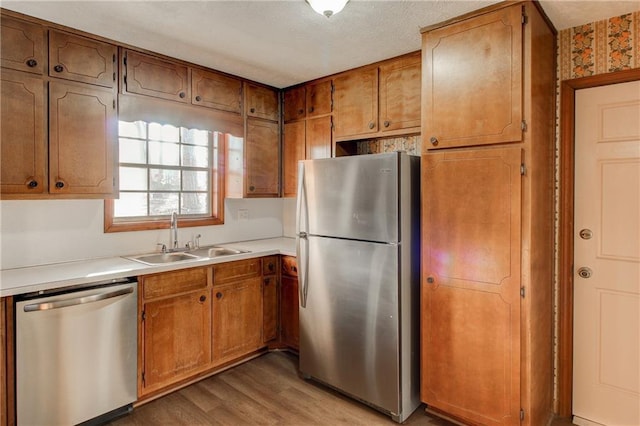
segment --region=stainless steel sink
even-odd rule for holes
[[[226,247],[210,246],[187,251],[146,254],[134,256],[125,256],[125,258],[149,265],[158,265],[179,262],[220,257],[243,253],[247,253],[250,251]]]
[[[151,265],[155,265],[171,263],[183,261],[196,260],[202,258],[196,255],[184,252],[171,252],[169,253],[158,253],[127,257],[126,258],[146,264]]]

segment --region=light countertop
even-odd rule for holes
[[[0,270],[0,297],[9,296],[91,283],[108,281],[125,277],[132,277],[147,274],[207,265],[278,254],[295,256],[295,239],[285,237],[220,244],[221,247],[231,247],[243,250],[248,250],[249,252],[208,259],[202,259],[183,261],[160,265],[151,266],[122,257],[114,257],[84,260],[5,270]],[[123,256],[130,255],[123,252]]]

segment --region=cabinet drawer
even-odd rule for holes
[[[219,264],[213,266],[213,281],[214,285],[218,285],[261,275],[261,258],[254,258],[256,259],[251,259],[225,263]]]
[[[265,275],[272,275],[277,273],[277,264],[278,266],[277,256],[267,256],[269,257],[264,257],[262,260],[262,274]]]
[[[297,277],[298,275],[297,261],[295,257],[291,256],[282,256],[282,274],[293,277]]]
[[[143,295],[145,299],[166,296],[174,294],[183,293],[200,289],[206,288],[208,284],[208,268],[194,268],[189,269],[163,273],[154,275],[143,276],[141,280],[143,284]]]

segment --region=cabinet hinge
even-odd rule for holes
[[[127,77],[125,74],[123,77],[123,81],[125,86],[127,85]]]
[[[523,409],[521,409],[520,412],[520,420],[523,421],[525,416],[525,413]]]
[[[112,78],[113,76],[113,80],[115,83],[116,79],[116,74],[114,71]]]
[[[525,25],[528,23],[528,18],[527,16],[523,14],[522,17],[522,24]]]
[[[127,58],[126,53],[123,59],[123,63],[126,67],[127,63]]]
[[[521,164],[520,169],[520,173],[522,176],[526,175],[526,168],[525,164]]]
[[[523,299],[525,296],[525,288],[524,286],[520,288],[520,294]]]
[[[525,120],[522,120],[521,123],[521,130],[523,131],[527,131],[527,124]]]
[[[145,321],[146,317],[146,311],[142,311],[141,316],[141,321]]]
[[[142,383],[144,387],[146,385],[145,378],[145,372],[143,371],[141,375],[142,379]]]
[[[114,99],[112,104],[112,108],[115,109],[116,109],[116,100]]]

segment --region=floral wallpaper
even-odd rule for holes
[[[640,67],[640,11],[585,24],[558,32],[558,77],[560,81],[570,79],[630,69]]]
[[[411,155],[421,155],[421,135],[416,135],[414,136],[398,137],[394,138],[371,140],[362,141],[357,144],[358,154],[365,154],[391,152],[400,150],[406,152]]]

